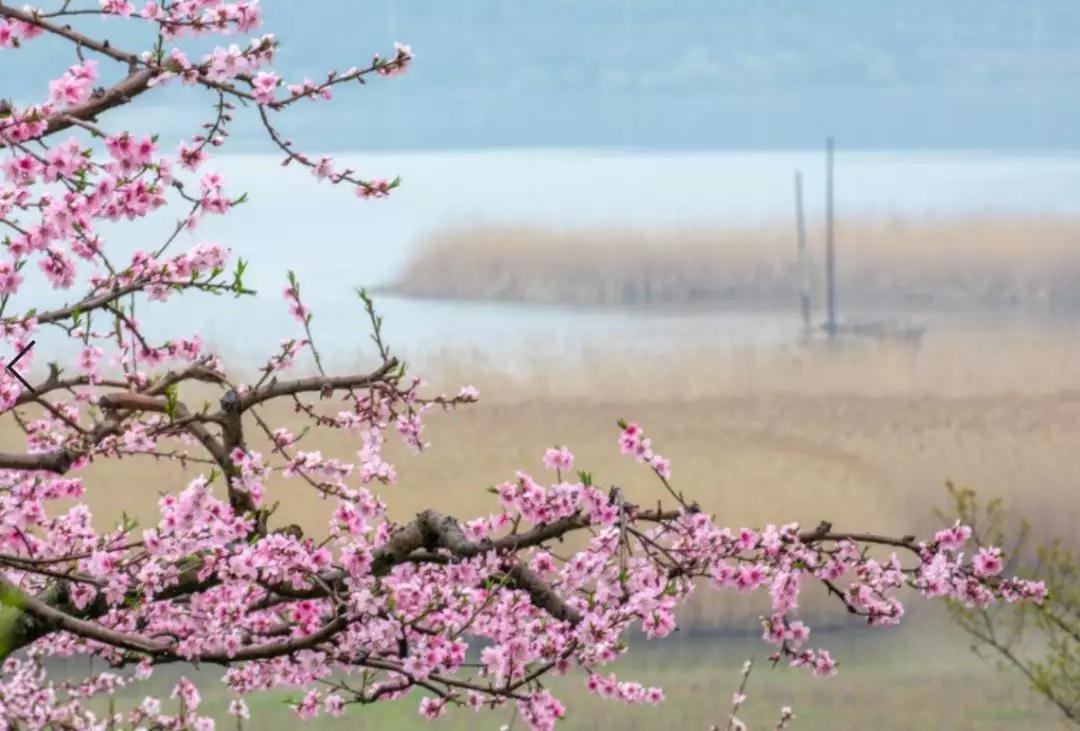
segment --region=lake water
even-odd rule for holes
[[[404,184],[388,201],[359,201],[347,190],[319,182],[300,169],[280,169],[278,157],[237,155],[217,157],[214,169],[224,174],[230,192],[249,191],[251,201],[223,219],[208,219],[187,242],[219,241],[253,262],[249,282],[267,295],[241,301],[191,296],[180,309],[143,306],[140,317],[154,330],[177,334],[196,331],[228,353],[270,353],[281,336],[296,334],[279,295],[287,268],[297,270],[306,300],[315,310],[315,335],[327,351],[346,358],[364,347],[366,328],[353,288],[389,282],[426,235],[441,228],[488,222],[574,227],[634,226],[660,228],[792,222],[794,170],[802,170],[809,226],[819,226],[824,204],[824,154],[818,151],[670,153],[573,150],[510,151],[370,153],[341,156],[340,160],[369,178],[402,176]],[[388,337],[403,352],[416,356],[459,347],[496,353],[540,348],[549,354],[607,337],[660,349],[687,342],[705,345],[781,342],[793,338],[800,328],[795,313],[580,311],[562,308],[410,300],[380,296]],[[836,207],[838,217],[1008,214],[1080,214],[1080,152],[1036,154],[950,151],[840,151],[836,158]],[[124,227],[120,246],[154,249],[175,213]],[[56,293],[36,293],[56,302]],[[167,322],[154,311],[171,314]]]

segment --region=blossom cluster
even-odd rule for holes
[[[331,690],[308,690],[295,709],[304,718],[341,711],[348,704],[400,696],[419,683],[444,690],[421,701],[420,713],[435,718],[453,704],[480,710],[513,703],[531,728],[549,729],[567,710],[545,690],[527,690],[536,673],[584,670],[586,688],[600,696],[630,703],[660,703],[664,692],[601,671],[625,652],[627,631],[636,627],[652,638],[668,636],[677,625],[675,610],[699,581],[742,593],[767,592],[771,601],[763,638],[776,647],[774,658],[825,676],[835,672],[836,662],[827,650],[807,648],[811,630],[796,616],[800,591],[808,580],[839,588],[842,602],[873,625],[895,624],[903,613],[895,592],[902,587],[982,605],[998,600],[1043,599],[1042,585],[1015,579],[1002,580],[988,561],[995,549],[980,550],[970,562],[962,554],[970,536],[961,525],[907,546],[910,566],[895,552],[876,560],[864,548],[877,542],[822,530],[801,531],[797,524],[735,530],[719,526],[704,512],[682,508],[664,514],[628,505],[584,481],[541,484],[524,473],[497,488],[502,511],[462,526],[436,519],[428,530],[443,531],[442,561],[413,561],[394,553],[402,530],[388,522],[383,502],[364,485],[350,482],[352,467],[314,453],[301,453],[280,470],[336,483],[335,507],[325,542],[279,532],[252,535],[253,521],[216,496],[209,480],[200,477],[178,494],[161,498],[161,520],[133,544],[120,533],[95,534],[82,504],[51,520],[44,502],[81,492],[79,481],[56,477],[30,489],[13,472],[4,473],[9,495],[22,494],[20,514],[6,498],[1,507],[31,541],[29,551],[12,535],[3,549],[22,556],[82,556],[75,563],[83,580],[72,588],[72,602],[81,609],[103,600],[111,610],[99,620],[102,627],[121,636],[172,637],[170,642],[151,645],[137,671],[145,677],[159,658],[231,662],[225,680],[237,696],[286,685],[309,689],[318,682]],[[137,660],[106,640],[61,631],[37,641],[33,652],[51,655],[92,652],[120,666]],[[238,450],[232,456],[245,491],[260,491],[275,468],[258,451]],[[594,534],[581,549],[557,560],[537,536],[560,523],[567,530],[589,527]],[[335,677],[362,669],[382,676],[363,693]],[[298,649],[262,658],[279,636],[290,637]],[[76,718],[70,699],[53,706],[58,718]],[[28,570],[21,578],[23,589],[49,580]],[[471,646],[481,646],[479,669],[472,670],[466,662]],[[25,668],[12,664],[5,683],[17,683]],[[194,585],[182,603],[174,595],[186,582]],[[564,447],[556,452],[563,464],[574,458]],[[140,705],[128,720],[150,712]]]

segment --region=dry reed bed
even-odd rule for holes
[[[594,306],[683,305],[705,304],[744,307],[791,306],[799,297],[793,226],[740,229],[625,230],[499,225],[476,225],[441,231],[427,239],[388,291],[408,296],[513,301]],[[838,286],[846,305],[868,308],[906,306],[936,308],[1019,307],[1070,311],[1080,307],[1080,221],[1064,218],[984,218],[964,219],[898,219],[841,221],[837,231]],[[810,226],[807,243],[813,260],[811,283],[815,300],[822,301],[824,248],[819,224]]]

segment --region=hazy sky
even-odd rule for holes
[[[365,63],[374,51],[389,52],[394,41],[410,42],[417,56],[409,75],[342,92],[332,114],[317,106],[289,115],[287,128],[298,135],[317,134],[324,145],[336,149],[460,148],[549,145],[672,148],[760,148],[817,146],[831,132],[850,147],[1080,148],[1080,1],[1076,0],[550,0],[310,0],[264,0],[267,24],[285,43],[279,65],[292,76],[316,76],[326,69]],[[15,62],[21,68],[63,67],[69,59],[51,56],[48,44],[1,57],[0,95],[19,97],[28,91],[27,75],[7,73]],[[190,93],[171,93],[166,99],[140,100],[139,114],[153,115],[167,125],[179,109],[207,101]],[[111,20],[110,35],[128,43],[123,21]],[[237,135],[239,146],[261,145],[255,136]]]

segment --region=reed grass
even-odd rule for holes
[[[798,280],[793,227],[773,226],[739,229],[686,228],[649,231],[482,224],[436,231],[425,240],[389,291],[409,296],[531,302],[586,306],[717,305],[736,307],[787,307],[798,301]],[[1071,311],[1080,306],[1080,221],[1068,218],[988,217],[959,219],[933,217],[842,220],[837,230],[837,285],[844,303],[855,307],[1006,308]],[[811,286],[814,299],[822,302],[824,246],[818,225],[810,225],[807,242],[813,260]]]

